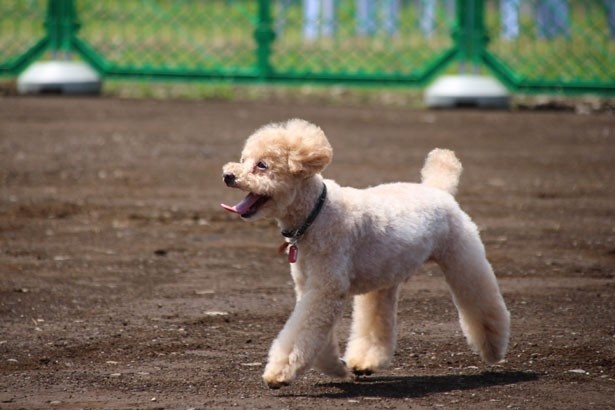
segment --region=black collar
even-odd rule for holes
[[[327,193],[327,189],[325,184],[323,183],[322,191],[314,207],[311,212],[302,226],[297,229],[293,230],[282,230],[281,233],[284,237],[291,239],[291,243],[295,243],[301,238],[316,219],[322,209],[326,199]]]

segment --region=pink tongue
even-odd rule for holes
[[[220,205],[226,210],[234,213],[241,214],[245,214],[260,198],[260,196],[252,193],[250,193],[241,201],[233,206],[222,204]]]

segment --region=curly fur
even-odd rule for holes
[[[390,364],[395,349],[397,300],[400,285],[427,260],[435,260],[442,269],[459,313],[461,327],[469,344],[489,364],[503,359],[508,346],[510,318],[476,226],[454,199],[462,167],[452,151],[437,149],[429,154],[422,172],[422,183],[391,183],[364,189],[342,187],[332,180],[324,180],[321,173],[332,160],[333,151],[324,133],[319,127],[302,120],[295,119],[284,123],[266,125],[249,137],[242,152],[241,162],[225,164],[223,174],[227,185],[249,192],[252,198],[264,198],[245,218],[274,218],[282,230],[295,229],[305,221],[321,192],[323,182],[327,187],[328,195],[321,213],[297,244],[300,251],[297,262],[290,265],[296,293],[296,307],[272,345],[263,378],[270,387],[275,388],[288,384],[311,366],[335,377],[348,377],[351,372],[367,375]],[[341,360],[334,329],[348,297],[353,297],[353,318],[346,352]],[[236,212],[238,208],[225,206]]]

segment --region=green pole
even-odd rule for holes
[[[254,37],[257,43],[257,68],[258,76],[262,79],[267,79],[273,70],[270,64],[271,46],[275,38],[275,33],[272,28],[272,18],[269,0],[258,0],[258,19],[254,35]]]
[[[49,0],[48,5],[45,25],[49,42],[49,47],[55,59],[62,53],[66,58],[72,50],[72,40],[79,27],[76,16],[75,6],[73,0]]]
[[[481,63],[483,52],[486,46],[488,37],[486,31],[484,21],[484,0],[458,0],[456,10],[456,25],[454,29],[454,37],[459,51],[458,58],[460,65],[460,72],[467,72],[466,64],[470,63],[472,72],[477,72]]]
[[[63,13],[62,28],[62,49],[67,57],[72,51],[73,38],[75,37],[78,30],[80,26],[77,20],[76,10],[75,7],[74,0],[64,0],[63,8],[64,7]]]
[[[488,36],[485,24],[484,12],[485,12],[485,0],[473,0],[474,6],[472,19],[473,23],[473,27],[472,32],[473,36],[472,41],[473,46],[471,59],[475,72],[478,73],[479,67],[482,63],[482,57],[486,49],[488,41]]]
[[[47,12],[44,26],[46,30],[47,36],[49,40],[49,46],[55,58],[60,49],[60,36],[58,30],[60,18],[59,15],[59,0],[49,0],[48,3]]]

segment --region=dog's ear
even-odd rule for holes
[[[289,155],[288,159],[289,169],[292,174],[306,178],[321,172],[328,166],[332,159],[333,155],[333,150],[324,133],[319,127],[302,120],[292,120],[287,123],[287,128],[293,136],[293,143],[289,150]]]
[[[330,146],[324,147],[325,146],[314,149],[297,151],[292,151],[289,156],[289,168],[291,173],[300,176],[307,178],[323,171],[329,164],[332,158],[332,150]]]

